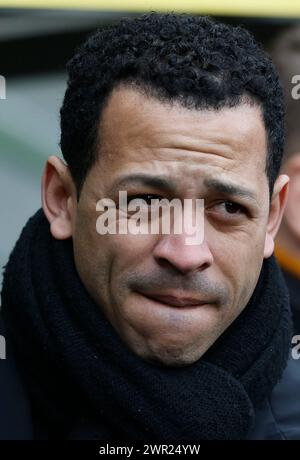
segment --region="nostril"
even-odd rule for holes
[[[208,268],[209,268],[210,264],[207,262],[205,262],[198,266],[195,266],[188,263],[185,264],[183,263],[172,261],[162,257],[160,257],[156,260],[158,265],[162,268],[167,269],[169,274],[175,276],[182,275],[180,276],[185,275],[190,272],[199,272],[203,271]]]
[[[179,268],[174,265],[168,260],[162,257],[159,257],[157,260],[158,265],[163,268],[170,270],[168,271],[173,271],[174,274],[181,274],[181,272]]]

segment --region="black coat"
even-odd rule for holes
[[[255,425],[249,435],[249,440],[262,439],[266,440],[281,439],[295,439],[300,440],[300,400],[299,396],[300,380],[300,359],[296,360],[291,358],[288,363],[282,379],[273,391],[271,397],[256,411]],[[30,404],[23,387],[21,376],[16,368],[11,352],[6,360],[0,360],[0,440],[25,439],[33,439],[33,433],[32,422],[30,412]],[[0,319],[0,334],[5,335],[2,324]]]
[[[0,439],[3,440],[17,440],[32,439],[32,424],[30,412],[30,406],[29,401],[26,396],[24,388],[22,384],[22,380],[16,367],[13,357],[10,352],[8,359],[0,359]],[[0,335],[5,337],[5,332],[0,317]]]
[[[300,383],[300,359],[294,359],[291,357],[285,370],[281,380],[274,389],[270,398],[268,398],[256,412],[255,425],[249,436],[249,440],[300,440],[300,399],[299,395]]]

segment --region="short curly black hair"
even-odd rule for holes
[[[266,161],[266,172],[269,182],[270,194],[272,194],[274,183],[280,169],[284,145],[284,111],[282,90],[276,70],[270,58],[247,30],[218,22],[212,18],[182,14],[165,14],[152,13],[133,18],[125,18],[110,27],[97,30],[80,48],[67,65],[68,77],[68,84],[61,111],[61,148],[77,188],[78,196],[87,174],[94,163],[101,147],[99,136],[99,123],[104,105],[113,88],[122,81],[145,90],[163,101],[177,100],[186,107],[203,109],[208,108],[217,110],[224,107],[234,107],[246,100],[261,107],[268,140],[268,149]]]

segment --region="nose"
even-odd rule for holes
[[[194,271],[202,271],[212,265],[213,261],[213,256],[206,240],[204,239],[201,244],[190,245],[186,244],[186,234],[182,233],[183,234],[178,234],[164,235],[158,242],[154,249],[153,256],[159,264],[167,264],[171,265],[183,274]]]

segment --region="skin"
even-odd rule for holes
[[[278,176],[270,205],[268,180],[265,172],[266,154],[266,134],[260,108],[246,103],[234,108],[225,108],[218,111],[202,111],[187,109],[177,104],[167,104],[146,96],[135,90],[122,85],[113,90],[99,124],[99,157],[86,178],[77,203],[76,190],[67,166],[55,155],[48,159],[42,181],[43,205],[54,239],[73,238],[75,264],[83,284],[128,347],[143,359],[169,366],[185,366],[199,359],[245,308],[256,285],[264,258],[272,256],[274,246],[274,238],[281,220],[286,198],[288,176]],[[154,195],[165,198],[203,198],[205,206],[204,240],[200,245],[185,245],[186,234],[154,235],[99,235],[96,231],[96,202],[103,197],[118,201],[118,190],[126,190],[129,195]],[[122,175],[142,173],[167,178],[169,190],[138,183],[117,184]],[[184,297],[196,297],[204,304],[196,306],[174,306],[151,299],[146,295],[154,292],[173,294]],[[216,179],[241,188],[252,196],[237,195],[222,189],[215,183]],[[120,214],[117,220],[129,218]]]

